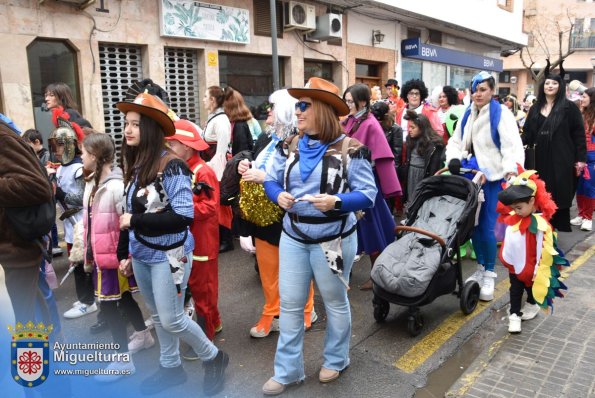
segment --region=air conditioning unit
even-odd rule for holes
[[[284,11],[284,30],[291,30],[295,29],[310,32],[316,30],[316,11],[315,6],[303,3],[291,1],[286,4]]]
[[[57,0],[55,1],[67,3],[76,6],[81,10],[90,6],[95,3],[95,0]],[[38,2],[39,4],[43,4],[46,0],[39,0]]]
[[[312,33],[310,35],[311,38],[321,40],[338,39],[342,39],[342,15],[338,14],[327,13],[316,17],[316,30]]]

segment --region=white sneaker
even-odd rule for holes
[[[63,249],[59,247],[55,247],[53,248],[52,249],[52,256],[59,256],[63,254]]]
[[[266,333],[264,329],[257,329],[256,326],[255,326],[250,329],[250,333],[251,337],[258,338],[262,338],[266,337],[272,332],[278,332],[279,330],[279,319],[277,318],[273,318],[270,329],[268,333]]]
[[[78,318],[85,315],[95,312],[98,310],[96,303],[89,305],[79,303],[79,305],[72,308],[63,314],[65,318],[72,319]]]
[[[81,305],[82,304],[81,302],[77,300],[78,301],[75,301],[72,305],[72,307],[77,307]]]
[[[195,311],[194,301],[191,297],[190,299],[186,305],[185,308],[185,312],[187,316],[188,316],[191,320],[193,316]]]
[[[584,231],[591,231],[592,229],[592,220],[589,220],[585,219],[581,224],[580,229]]]
[[[146,330],[134,332],[130,337],[130,340],[128,344],[128,349],[130,353],[135,353],[143,349],[147,349],[151,347],[156,343],[149,329],[147,328]]]
[[[570,224],[573,225],[577,226],[581,226],[584,220],[581,216],[578,216],[570,220]]]
[[[483,265],[478,264],[477,267],[476,271],[469,277],[465,280],[465,284],[469,281],[476,281],[480,286],[480,288],[483,284],[485,269]]]
[[[145,326],[150,330],[154,328],[154,322],[152,318],[153,317],[149,317],[149,318],[145,320]]]
[[[360,254],[356,254],[356,256],[354,258],[354,263],[360,261],[360,260],[362,256]]]
[[[495,278],[496,280],[497,274],[492,271],[485,271],[484,274],[483,283],[481,287],[479,299],[483,301],[489,301],[493,300],[494,296]]]
[[[522,320],[524,321],[533,319],[537,316],[540,311],[541,307],[537,304],[532,304],[526,303],[521,310],[522,314],[521,319]]]
[[[105,369],[106,373],[108,372],[112,374],[102,374],[94,376],[94,379],[98,382],[114,382],[120,379],[121,377],[129,375],[134,374],[136,370],[131,356],[128,361],[114,361],[109,364]]]
[[[520,333],[521,331],[521,317],[520,317],[516,314],[513,314],[509,315],[509,324],[508,329],[509,333]]]

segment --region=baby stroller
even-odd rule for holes
[[[461,310],[466,315],[472,313],[476,307],[479,299],[480,285],[474,281],[463,283],[460,255],[453,256],[459,252],[459,246],[469,239],[474,227],[481,185],[461,176],[445,175],[435,175],[422,180],[417,187],[414,200],[409,208],[405,226],[396,226],[397,240],[389,245],[378,257],[372,270],[374,316],[377,322],[383,322],[389,313],[390,303],[408,307],[408,332],[413,336],[418,336],[424,325],[419,307],[431,303],[439,296],[454,293],[459,297]]]

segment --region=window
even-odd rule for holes
[[[200,103],[198,88],[199,87],[196,50],[192,49],[174,48],[170,48],[166,47],[164,56],[165,66],[165,88],[168,94],[170,102],[170,107],[180,116],[184,116],[193,122],[199,124],[201,101]]]
[[[403,83],[408,81],[412,79],[422,79],[422,62],[407,59],[403,59],[402,64],[402,79]]]
[[[319,77],[329,81],[333,81],[333,72],[332,63],[328,62],[312,61],[304,61],[304,81],[308,81],[310,77]]]
[[[368,77],[379,78],[379,68],[377,64],[371,64],[359,62],[356,61],[356,77]]]
[[[446,75],[447,69],[446,65],[438,63],[430,62],[426,62],[423,66],[422,71],[423,79],[430,92],[435,87],[440,86],[444,86],[446,83]]]
[[[471,80],[475,74],[479,72],[478,70],[467,68],[451,66],[450,69],[450,85],[458,89],[464,90],[470,87]]]
[[[501,83],[510,83],[510,79],[511,73],[510,71],[504,71],[499,73],[499,77],[498,82]]]
[[[68,85],[72,92],[73,98],[78,105],[79,111],[81,107],[76,54],[75,49],[70,44],[65,41],[42,39],[35,39],[27,48],[27,53],[30,83],[31,83],[31,92],[34,114],[35,127],[41,132],[45,142],[54,128],[51,119],[51,113],[42,110],[42,106],[45,102],[45,89],[49,84],[57,82],[62,82]]]
[[[421,30],[412,28],[407,28],[407,38],[417,38],[421,37]]]
[[[431,44],[442,45],[442,32],[436,30],[430,29],[429,30],[429,43]]]
[[[257,56],[219,52],[219,63],[220,85],[223,87],[230,86],[240,92],[255,118],[259,119],[266,114],[262,105],[268,101],[268,97],[273,91],[272,57],[268,56]],[[284,61],[281,57],[279,60],[280,86],[284,87]]]
[[[137,46],[131,46],[106,43],[99,43],[99,59],[101,78],[101,85],[103,100],[103,109],[105,125],[105,132],[111,136],[115,143],[116,147],[116,157],[119,159],[123,137],[124,123],[124,115],[116,109],[114,104],[124,99],[126,92],[133,83],[143,79],[141,53],[141,47]]]
[[[260,36],[266,36],[271,37],[271,17],[269,0],[253,0],[254,30],[254,34]],[[279,1],[276,1],[276,14],[277,38],[283,38],[283,3]]]
[[[510,94],[511,90],[509,87],[499,87],[497,93],[499,94],[497,94],[500,100],[501,99],[505,98],[508,95]]]

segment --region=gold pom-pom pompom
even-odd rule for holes
[[[242,214],[242,218],[261,227],[268,226],[279,221],[283,215],[283,210],[271,201],[267,197],[262,184],[240,180],[240,197],[239,206]]]

